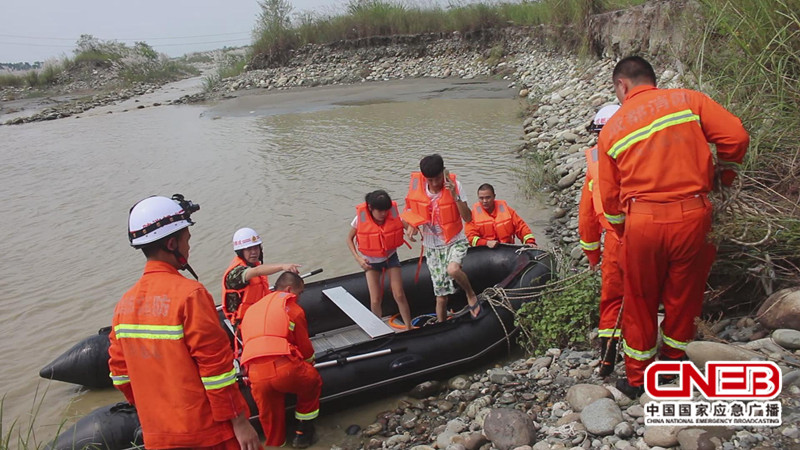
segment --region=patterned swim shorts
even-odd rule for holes
[[[432,279],[434,294],[437,296],[445,296],[455,293],[454,279],[447,274],[447,267],[449,263],[454,262],[460,265],[467,252],[468,245],[466,240],[458,240],[444,247],[433,248],[425,247],[425,252],[426,262]]]

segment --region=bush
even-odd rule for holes
[[[600,277],[599,272],[587,271],[575,274],[569,272],[570,265],[565,261],[564,255],[556,252],[559,276],[546,284],[539,299],[526,303],[517,311],[515,323],[522,331],[519,338],[520,345],[529,354],[541,354],[550,348],[564,348],[576,346],[586,346],[591,330],[596,328],[599,320]]]

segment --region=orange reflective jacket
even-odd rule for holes
[[[439,197],[436,201],[439,213],[438,217],[431,217],[434,206],[426,192],[427,181],[421,172],[412,172],[408,193],[405,202],[405,208],[402,216],[405,221],[413,226],[437,222],[443,230],[445,242],[449,243],[463,228],[462,219],[455,201],[448,189],[443,188]],[[453,172],[449,174],[452,183],[456,184],[456,176]]]
[[[212,297],[200,283],[183,277],[172,265],[158,261],[147,261],[143,276],[122,298],[115,307],[110,335],[109,366],[113,383],[137,409],[143,432],[144,442],[147,448],[201,447],[212,446],[234,437],[231,420],[248,408],[237,386],[232,351],[227,337],[220,325]]]
[[[385,257],[392,253],[404,243],[404,228],[398,212],[398,208],[396,202],[392,201],[392,207],[383,224],[377,224],[373,218],[367,206],[366,202],[356,206],[357,216],[356,239],[358,245],[358,249],[363,255],[374,257]]]
[[[707,143],[715,143],[718,160],[738,164],[742,162],[749,142],[749,136],[738,118],[703,93],[684,89],[658,89],[654,86],[636,86],[628,93],[622,106],[609,120],[600,133],[598,141],[599,155],[599,187],[605,216],[611,225],[622,228],[625,207],[631,200],[660,203],[671,203],[708,193],[712,188],[714,171],[712,154]]]
[[[241,289],[231,289],[227,287],[226,282],[228,275],[235,267],[242,266],[247,266],[246,262],[236,255],[224,273],[222,281],[222,286],[223,300],[222,305],[225,316],[233,323],[240,323],[247,309],[261,299],[270,292],[268,277],[263,275],[250,278],[248,285]]]
[[[296,295],[283,291],[278,291],[269,294],[250,308],[241,325],[243,344],[242,364],[261,357],[295,355],[310,362],[314,359],[314,350],[308,335],[308,328],[304,311],[297,303]]]

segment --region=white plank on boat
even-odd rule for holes
[[[381,319],[376,316],[345,289],[339,286],[321,291],[330,299],[346,314],[372,338],[383,336],[394,333],[393,329],[384,323]]]

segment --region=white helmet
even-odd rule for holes
[[[129,214],[129,231],[128,236],[132,247],[138,247],[156,241],[194,224],[190,218],[191,213],[199,209],[198,205],[186,200],[181,195],[177,194],[171,198],[156,195],[143,199],[132,207]]]
[[[260,237],[254,229],[245,227],[246,228],[241,228],[234,233],[233,238],[233,249],[236,251],[251,247],[256,245],[260,245],[262,241]]]
[[[597,112],[594,118],[590,127],[590,131],[599,132],[607,122],[621,106],[616,104],[612,104],[603,107]]]

